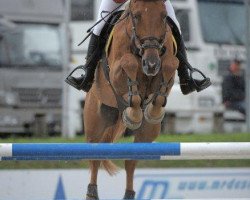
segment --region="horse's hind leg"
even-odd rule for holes
[[[98,143],[101,139],[104,133],[105,127],[105,122],[103,118],[100,113],[100,104],[99,102],[91,92],[87,94],[84,112],[84,120],[85,134],[87,142],[92,143]],[[97,182],[97,178],[98,170],[100,166],[100,161],[89,161],[91,176],[90,182],[88,186],[86,199],[89,200],[95,200],[99,199],[98,197]]]
[[[88,185],[86,197],[86,200],[97,200],[99,199],[97,185],[97,180],[98,170],[100,166],[100,161],[90,161],[91,178],[90,183]]]
[[[90,92],[86,98],[85,108],[84,113],[85,131],[87,142],[91,143],[108,142],[113,142],[117,136],[124,132],[125,126],[119,121],[121,123],[117,123],[119,115],[119,113],[117,109],[101,104],[99,100]],[[94,200],[98,199],[97,182],[98,170],[102,161],[92,160],[90,163],[91,178],[88,187],[87,195],[86,200]],[[102,163],[104,167],[108,172],[111,175],[115,173],[117,168],[112,162],[104,160]]]
[[[155,125],[150,124],[144,120],[142,125],[139,130],[134,131],[135,135],[134,143],[150,143],[156,139],[160,132],[160,123],[158,124],[153,124]],[[133,186],[133,180],[135,168],[138,161],[132,160],[127,160],[125,161],[126,179],[126,189],[124,197],[124,199],[133,199],[135,198],[135,194]]]
[[[130,160],[125,160],[126,179],[126,189],[125,194],[123,198],[124,199],[134,199],[135,197],[135,192],[133,186],[133,182],[134,172],[137,162],[138,161]]]
[[[97,180],[98,170],[102,161],[103,166],[107,172],[111,175],[115,175],[118,170],[118,169],[115,164],[114,164],[109,160],[105,160],[101,161],[90,161],[91,174],[91,178],[89,186],[88,184],[87,200],[94,200],[98,199],[97,184]],[[125,128],[121,120],[119,120],[120,122],[115,125],[109,127],[105,129],[103,136],[99,142],[105,143],[108,142],[112,142],[124,132]]]

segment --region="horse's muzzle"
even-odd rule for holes
[[[158,56],[148,56],[144,58],[142,58],[142,64],[143,72],[148,76],[153,76],[157,75],[160,69],[161,65],[161,61]]]

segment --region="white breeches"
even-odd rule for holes
[[[174,9],[170,1],[171,0],[167,0],[165,3],[166,8],[168,15],[173,21],[178,28],[178,29],[181,35],[181,30],[180,25],[176,17]]]
[[[104,13],[102,14],[103,11],[111,12],[112,11],[120,5],[121,5],[121,3],[117,3],[112,0],[102,0],[101,3],[98,14],[98,19],[96,20],[100,20],[103,17],[107,15],[107,13]],[[171,0],[167,0],[165,3],[166,9],[169,17],[171,18],[178,28],[180,33],[181,33],[180,25],[176,17],[174,9],[170,1]],[[106,19],[105,21],[101,21],[100,23],[95,26],[93,32],[94,34],[99,36],[105,24]]]

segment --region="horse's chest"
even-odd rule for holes
[[[136,79],[138,79],[138,89],[140,94],[143,99],[147,98],[150,94],[154,93],[158,90],[160,83],[159,78],[161,78],[157,76],[155,77],[140,76]]]

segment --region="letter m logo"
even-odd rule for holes
[[[137,199],[162,199],[167,198],[168,184],[169,186],[168,182],[164,181],[159,181],[145,180],[142,185],[141,189],[140,189],[138,194]]]

